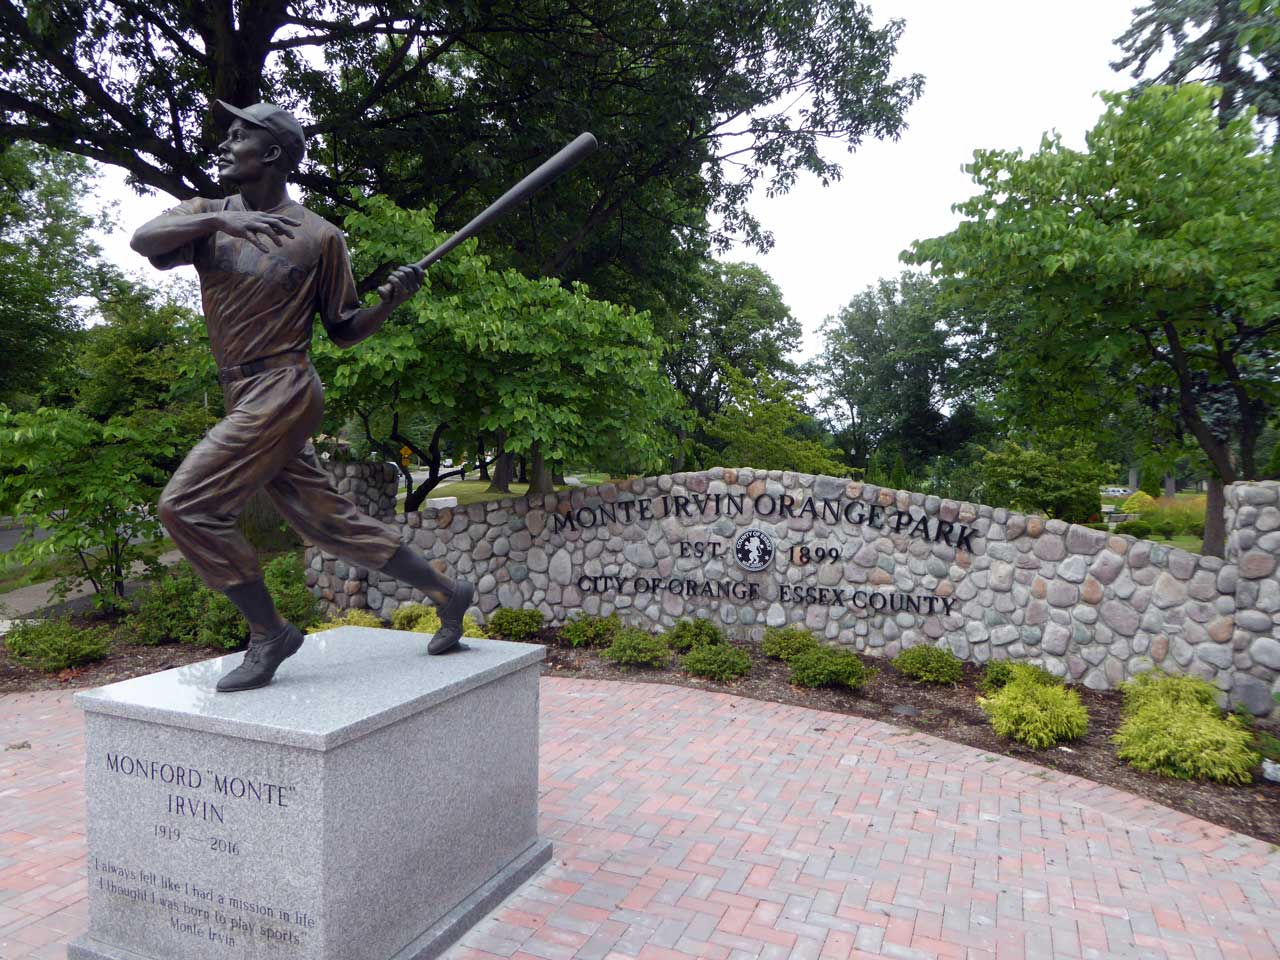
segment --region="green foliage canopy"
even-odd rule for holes
[[[830,147],[850,148],[867,137],[895,137],[923,82],[919,76],[890,76],[901,21],[878,26],[858,0],[708,0],[660,5],[638,2],[571,4],[549,0],[472,4],[269,2],[139,3],[129,0],[93,3],[0,0],[0,135],[47,144],[125,168],[133,180],[180,197],[219,194],[210,160],[219,136],[208,113],[211,97],[242,105],[268,99],[311,118],[312,151],[299,179],[316,203],[337,210],[353,187],[390,195],[405,208],[440,207],[442,224],[456,229],[542,158],[587,128],[607,146],[575,179],[576,188],[550,191],[498,227],[500,242],[524,271],[590,281],[613,298],[611,280],[640,270],[656,290],[678,251],[707,247],[709,214],[730,234],[767,246],[768,237],[745,203],[756,187],[781,194],[805,171],[828,181],[841,174]]]
[[[1165,66],[1153,76],[1142,81],[1141,86],[1201,81],[1218,86],[1217,113],[1225,121],[1252,107],[1261,121],[1273,124],[1280,116],[1280,5],[1273,0],[1150,0],[1134,10],[1134,22],[1117,41],[1125,55],[1111,65],[1117,70],[1128,70],[1135,79],[1143,78],[1154,57],[1160,63],[1172,51]]]
[[[855,296],[836,316],[827,318],[823,326],[824,345],[817,372],[825,409],[829,412],[831,429],[854,467],[865,468],[878,451],[882,459],[901,459],[905,472],[916,472],[932,458],[953,453],[969,442],[982,427],[972,402],[972,367],[984,366],[968,355],[955,334],[958,324],[950,308],[937,297],[937,283],[925,275],[904,272],[898,280],[884,280]]]
[[[21,518],[28,531],[12,552],[18,562],[31,563],[58,556],[76,556],[81,569],[58,580],[61,595],[85,580],[93,584],[99,604],[115,605],[124,597],[124,584],[134,563],[154,563],[161,530],[154,506],[167,475],[156,462],[176,455],[186,438],[171,418],[145,413],[130,417],[115,417],[102,424],[76,411],[45,408],[14,412],[0,405],[0,513]],[[46,539],[33,538],[37,525],[50,531]]]
[[[731,398],[731,389],[723,371],[729,367],[751,380],[764,376],[794,383],[801,372],[789,355],[801,341],[801,327],[788,308],[776,283],[760,268],[751,264],[708,261],[700,266],[690,307],[660,333],[671,344],[664,357],[664,366],[676,390],[681,394],[694,420],[690,438],[695,448],[708,445],[707,425]],[[686,434],[685,423],[679,422],[676,428],[682,440]]]
[[[1076,523],[1084,523],[1101,512],[1100,488],[1115,471],[1114,465],[1097,462],[1093,441],[1062,434],[1039,438],[1035,445],[1025,445],[1010,440],[996,449],[986,450],[976,467],[980,480],[980,495],[982,502],[1026,512],[1038,513]]]
[[[430,285],[355,351],[341,351],[318,331],[314,358],[328,389],[327,404],[331,421],[358,417],[381,444],[393,452],[409,439],[398,431],[399,417],[411,414],[433,421],[468,442],[478,434],[504,430],[507,451],[540,451],[548,460],[586,462],[619,469],[653,466],[668,452],[657,424],[675,415],[676,397],[661,369],[661,348],[644,314],[590,297],[584,285],[566,288],[551,279],[530,280],[513,269],[494,270],[472,242],[430,270]],[[404,211],[382,196],[358,201],[358,211],[347,217],[356,264],[411,260],[415,251],[429,249],[445,237],[435,229],[430,211]]]
[[[753,383],[732,367],[724,366],[721,370],[733,397],[708,425],[706,432],[715,450],[702,455],[704,460],[730,466],[741,466],[767,470],[792,470],[804,473],[844,476],[847,469],[821,443],[796,437],[794,431],[805,419],[796,390],[781,381],[765,377]]]
[[[87,234],[99,222],[82,212],[78,201],[88,191],[92,176],[86,159],[17,141],[0,150],[0,401],[12,405],[31,405],[46,377],[67,361],[74,336],[84,320],[75,299],[93,290],[98,250]]]
[[[1224,482],[1259,477],[1256,451],[1263,428],[1280,398],[1274,363],[1280,340],[1280,199],[1276,154],[1259,149],[1248,114],[1221,127],[1214,113],[1215,90],[1190,83],[1177,88],[1155,86],[1133,95],[1104,95],[1107,111],[1088,135],[1084,152],[1065,147],[1059,135],[1047,135],[1037,153],[1024,157],[1021,151],[978,151],[969,167],[980,193],[955,208],[967,218],[949,235],[915,243],[906,259],[931,265],[961,304],[1000,303],[1016,290],[1024,310],[995,315],[990,332],[997,347],[994,360],[1003,376],[1028,395],[1051,384],[1064,390],[1091,379],[1098,367],[1122,372],[1133,387],[1160,385],[1176,396],[1178,417]]]

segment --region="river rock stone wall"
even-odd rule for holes
[[[1233,596],[1235,609],[1232,639],[1232,664],[1235,668],[1233,693],[1237,699],[1247,703],[1266,704],[1271,692],[1280,689],[1275,679],[1280,670],[1280,482],[1251,482],[1229,485],[1226,489],[1227,560],[1216,584],[1220,590]]]
[[[339,493],[351,501],[364,513],[388,522],[396,522],[396,504],[401,474],[392,463],[377,463],[331,461],[323,465],[333,479]]]
[[[554,623],[580,612],[618,616],[645,629],[663,629],[686,617],[711,617],[731,634],[759,639],[768,625],[801,624],[833,644],[888,658],[920,642],[948,647],[960,658],[981,664],[995,657],[1029,662],[1094,689],[1114,689],[1130,676],[1154,668],[1202,675],[1224,692],[1224,699],[1265,715],[1275,706],[1270,694],[1280,690],[1280,584],[1275,573],[1280,550],[1280,484],[1238,484],[1228,488],[1230,555],[1226,561],[1055,520],[838,479],[775,471],[718,468],[706,472],[643,478],[551,495],[388,517],[425,555],[478,584],[476,614],[482,619],[498,607],[537,607]],[[423,597],[387,578],[309,549],[308,582],[333,608],[366,607],[388,619],[399,604]]]

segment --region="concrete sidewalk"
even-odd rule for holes
[[[60,610],[64,607],[77,609],[89,603],[94,591],[91,585],[85,584],[68,593],[65,604],[54,595],[54,581],[47,581],[12,590],[6,593],[0,593],[0,615],[9,619],[0,619],[0,635],[6,631],[13,620],[45,616],[51,607]],[[182,560],[181,554],[175,549],[160,555],[159,560],[168,567]],[[130,581],[129,585],[136,586],[139,581]]]
[[[554,860],[446,953],[446,960],[720,960],[895,957],[899,960],[1110,957],[1272,960],[1280,955],[1280,854],[1268,845],[1113,789],[870,720],[668,686],[545,678],[541,682],[540,831],[555,842]],[[82,720],[66,692],[0,696],[0,725],[6,750],[0,754],[0,957],[10,960],[63,960],[66,943],[86,928]]]

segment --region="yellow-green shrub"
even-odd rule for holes
[[[1218,712],[1216,688],[1202,678],[1182,675],[1170,675],[1157,671],[1150,671],[1139,675],[1125,683],[1121,688],[1124,699],[1124,714],[1128,715],[1151,706],[1168,710],[1189,707],[1199,707],[1214,713]]]
[[[1156,507],[1156,500],[1145,492],[1138,490],[1128,497],[1121,506],[1121,512],[1128,514],[1143,514],[1153,511]]]
[[[383,626],[383,622],[377,615],[366,609],[349,608],[340,616],[310,627],[307,632],[311,634],[346,626],[369,627],[377,628]]]
[[[1216,689],[1202,678],[1149,673],[1140,675],[1124,685],[1124,718],[1112,741],[1118,746],[1117,755],[1135,768],[1180,779],[1200,779],[1239,784],[1252,782],[1252,770],[1262,758],[1253,748],[1255,735],[1236,715],[1224,716],[1217,705]]]
[[[439,630],[441,623],[437,610],[433,607],[421,604],[412,603],[401,605],[392,615],[392,627],[397,630],[433,634]],[[463,637],[486,638],[487,634],[471,615],[463,615]]]
[[[1032,664],[1014,663],[1007,660],[992,660],[984,667],[981,683],[982,690],[990,696],[1008,684],[1016,680],[1050,686],[1060,686],[1062,681],[1045,670]]]
[[[1047,685],[1015,678],[991,697],[977,699],[982,710],[988,714],[992,728],[998,735],[1009,737],[1037,749],[1053,745],[1061,741],[1076,739],[1087,732],[1088,714],[1076,691],[1057,685]]]
[[[1226,716],[1189,703],[1170,710],[1165,703],[1156,702],[1135,711],[1124,719],[1113,740],[1118,746],[1117,755],[1135,768],[1181,779],[1202,779],[1234,784],[1246,784],[1252,781],[1252,769],[1260,763],[1261,756],[1251,748],[1255,735],[1234,716]]]

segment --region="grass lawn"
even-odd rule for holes
[[[488,491],[489,481],[481,480],[466,480],[468,481],[453,482],[433,490],[429,497],[456,497],[459,506],[505,499],[519,498],[527,494],[529,484],[511,483],[509,493],[496,493]],[[405,496],[402,492],[397,499],[397,512],[404,512]],[[556,486],[557,492],[570,488],[566,486]]]
[[[460,506],[497,500],[524,497],[527,493],[529,484],[511,483],[509,493],[492,493],[488,491],[489,481],[477,479],[451,482],[433,490],[429,497],[456,497]],[[594,486],[608,481],[608,474],[601,472],[570,474],[579,478],[583,486]],[[403,512],[405,496],[402,492],[397,499],[397,512]],[[558,491],[572,489],[568,485],[558,485],[554,488]]]
[[[1167,540],[1163,538],[1154,535],[1150,538],[1156,542],[1163,543],[1187,551],[1194,553],[1201,553],[1203,546],[1203,539],[1192,535],[1179,535]]]

